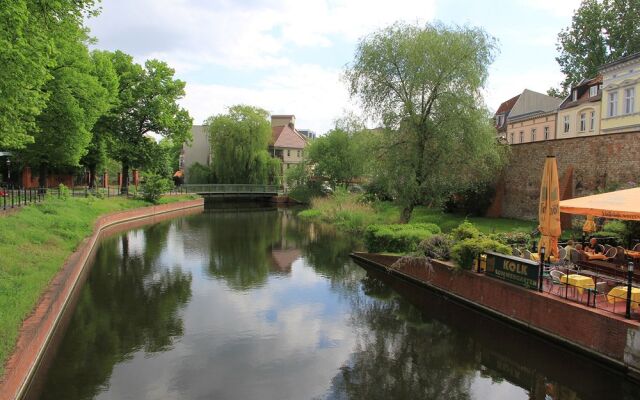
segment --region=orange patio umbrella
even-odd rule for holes
[[[561,235],[559,185],[556,159],[552,156],[547,156],[544,167],[542,178],[540,193],[539,216],[539,230],[542,236],[538,245],[538,250],[545,246],[546,252],[546,257],[554,256],[558,257],[558,239]]]
[[[587,218],[582,228],[583,232],[588,233],[595,232],[596,230],[596,226],[593,215],[587,215]]]

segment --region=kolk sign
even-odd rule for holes
[[[538,290],[538,282],[539,264],[533,261],[491,252],[486,252],[487,257],[486,264],[486,275],[530,289]]]

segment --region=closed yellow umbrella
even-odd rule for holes
[[[554,256],[558,257],[558,239],[561,235],[561,231],[559,199],[559,185],[556,159],[552,156],[548,156],[545,162],[541,185],[539,211],[539,230],[542,236],[538,245],[539,252],[543,246],[546,250],[546,257]]]
[[[595,232],[596,230],[596,226],[593,215],[587,215],[587,218],[582,228],[583,232],[588,233]]]

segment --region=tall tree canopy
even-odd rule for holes
[[[205,122],[209,127],[213,164],[214,178],[219,183],[267,184],[275,182],[280,166],[279,160],[270,156],[268,150],[272,134],[268,111],[259,108],[245,105],[236,105],[228,108],[228,113],[212,116]]]
[[[571,26],[561,31],[558,36],[557,48],[560,54],[556,59],[565,77],[560,90],[551,88],[550,93],[565,97],[571,87],[578,83],[583,79],[596,76],[601,65],[627,55],[640,51],[640,0],[583,0],[580,6],[573,15]]]
[[[41,88],[52,77],[51,68],[56,66],[57,53],[61,50],[55,45],[59,42],[56,37],[58,25],[71,23],[78,27],[82,25],[83,15],[94,12],[95,0],[62,0],[50,1],[0,0],[0,149],[19,149],[34,141],[32,133],[37,130],[36,118],[45,107],[50,92]]]
[[[310,142],[305,151],[305,162],[313,166],[314,175],[328,179],[332,186],[347,183],[355,178],[361,177],[365,174],[367,161],[371,154],[367,145],[367,139],[369,132],[361,122],[351,118],[344,118],[337,121],[335,127],[324,135]]]
[[[177,101],[184,96],[185,83],[174,78],[174,71],[164,62],[156,60],[147,60],[144,66],[134,63],[132,57],[120,51],[116,51],[112,56],[112,62],[118,76],[119,84],[117,103],[110,113],[101,118],[98,129],[109,132],[112,137],[110,149],[111,156],[122,164],[123,178],[123,190],[127,190],[129,167],[143,168],[148,165],[153,154],[148,153],[155,148],[147,144],[148,134],[153,133],[180,143],[190,140],[192,120],[187,111],[179,106]]]
[[[502,160],[500,148],[496,142],[494,130],[480,92],[486,80],[488,67],[493,59],[495,49],[494,40],[479,28],[452,28],[441,25],[418,26],[398,23],[378,31],[361,40],[357,48],[354,61],[345,71],[352,96],[357,97],[368,114],[381,122],[385,129],[384,142],[377,156],[381,165],[379,172],[391,192],[403,206],[402,220],[408,221],[414,207],[422,203],[440,201],[450,194],[465,187],[468,183],[491,176]]]
[[[112,71],[106,71],[97,64],[97,60],[91,57],[86,45],[88,37],[85,31],[72,19],[60,21],[55,29],[55,43],[56,52],[55,65],[49,68],[52,79],[45,84],[42,89],[48,97],[47,105],[36,119],[37,127],[32,133],[35,141],[27,146],[24,153],[26,159],[32,166],[39,166],[40,185],[45,187],[48,167],[77,166],[81,157],[85,155],[92,136],[91,130],[98,119],[111,106],[111,95],[101,82],[111,82],[115,77]]]
[[[105,131],[105,124],[96,123],[93,128],[91,141],[86,149],[86,154],[82,157],[81,162],[89,171],[89,186],[93,188],[94,186],[98,167],[105,167],[107,162],[107,147],[110,136],[108,131]],[[97,78],[102,86],[107,91],[108,113],[117,104],[118,100],[119,79],[112,62],[113,53],[106,51],[102,51],[94,50],[91,54],[92,61],[94,66],[94,74]]]

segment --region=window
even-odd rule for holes
[[[544,139],[547,140],[549,139],[549,128],[550,127],[546,126],[544,128]]]
[[[300,150],[297,150],[297,157],[300,158],[301,154],[300,155]]]
[[[625,90],[624,94],[625,92],[624,110],[625,114],[630,114],[634,112],[634,104],[635,92],[635,88],[629,88]]]
[[[610,92],[608,96],[608,114],[606,114],[610,117],[616,116],[617,114],[617,105],[618,93],[616,92]]]
[[[287,157],[290,157],[290,151],[288,148],[287,153]]]
[[[568,133],[570,129],[570,125],[569,116],[567,115],[565,115],[563,119],[564,125],[564,133]]]
[[[576,101],[578,96],[578,91],[576,90],[575,89],[572,93],[572,101]]]
[[[514,133],[512,132],[511,131],[510,136],[511,140],[510,141],[511,144],[515,143]]]
[[[501,114],[496,117],[496,122],[497,126],[502,126],[503,122],[503,119],[505,117]]]
[[[580,112],[580,132],[584,132],[586,129],[586,112],[582,112],[581,114]]]
[[[594,131],[595,127],[595,111],[591,111],[590,114],[590,131]]]
[[[524,141],[524,132],[522,131],[520,131],[520,143],[523,143]]]
[[[535,142],[536,140],[536,130],[537,129],[533,128],[531,130],[531,142]]]
[[[596,84],[595,86],[591,86],[589,89],[589,96],[591,97],[595,97],[597,95],[598,91],[598,87]]]

